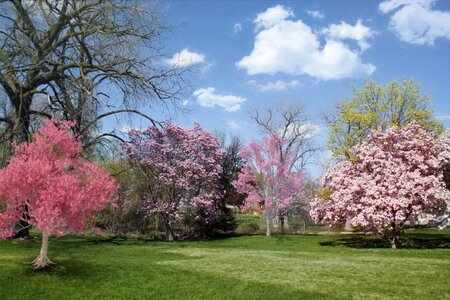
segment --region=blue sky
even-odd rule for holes
[[[250,111],[279,103],[303,102],[312,124],[318,125],[317,143],[325,145],[328,136],[320,114],[332,108],[338,100],[344,99],[352,94],[352,83],[360,87],[365,78],[372,77],[376,82],[385,84],[395,79],[413,79],[420,83],[424,92],[432,96],[432,108],[446,127],[450,127],[450,0],[437,0],[337,1],[181,1],[161,2],[168,24],[174,27],[165,42],[165,50],[168,56],[165,63],[191,67],[194,71],[189,78],[190,88],[183,102],[187,110],[184,114],[173,112],[162,113],[158,107],[149,113],[161,119],[170,117],[173,121],[189,128],[195,120],[208,130],[220,130],[241,136],[245,142],[261,134],[249,118]],[[148,124],[141,120],[134,120],[130,126],[144,127]],[[318,174],[317,166],[311,166],[310,171],[314,174]]]

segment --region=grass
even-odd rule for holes
[[[263,233],[262,226],[263,225],[261,221],[262,221],[261,216],[256,215],[244,214],[237,214],[235,217],[238,225],[235,231],[239,234],[250,234]]]
[[[117,238],[68,236],[58,239],[52,238],[50,242],[49,257],[58,264],[46,270],[34,270],[30,263],[38,254],[41,241],[0,241],[0,299],[353,299],[449,299],[450,257],[450,231],[425,230],[406,234],[404,239],[407,249],[390,250],[372,238],[363,236],[297,235],[265,237],[261,236],[244,236],[214,241],[164,242]]]
[[[242,214],[237,214],[235,215],[237,223],[240,225],[250,223],[260,223],[261,216],[260,215]]]

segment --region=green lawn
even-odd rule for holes
[[[262,236],[247,236],[211,241],[165,242],[70,236],[58,239],[51,238],[49,256],[57,265],[47,270],[34,270],[30,263],[38,255],[40,242],[12,241],[0,241],[0,299],[316,299],[379,299],[394,298],[417,299],[450,299],[450,231],[442,231],[418,231],[405,237],[410,249],[391,250],[377,247],[383,246],[372,239],[361,236],[328,236],[324,235],[294,236],[276,236],[269,238]]]

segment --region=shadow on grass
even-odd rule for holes
[[[450,235],[433,234],[409,233],[401,236],[401,249],[450,249]],[[388,241],[369,236],[353,236],[351,237],[340,238],[330,241],[326,241],[319,243],[322,246],[343,246],[353,248],[392,248]]]
[[[201,238],[179,239],[173,241],[169,241],[165,239],[149,237],[107,236],[98,236],[94,237],[84,236],[68,236],[65,238],[58,241],[59,243],[73,246],[71,247],[80,248],[95,245],[102,246],[106,246],[110,245],[117,246],[131,245],[154,246],[160,247],[162,245],[166,245],[176,247],[185,247],[187,243],[195,243],[193,242],[201,243],[205,242],[205,243],[217,241],[224,241],[233,238],[239,237],[244,235],[232,234],[234,235],[219,235],[208,238]]]
[[[104,245],[108,244],[111,245],[115,245],[120,246],[118,245],[123,245],[128,239],[127,237],[115,236],[111,236],[113,237],[99,238],[91,238],[85,239],[81,241],[77,241],[77,242],[86,243],[94,245]]]
[[[54,260],[56,264],[43,269],[34,269],[31,263],[23,271],[23,275],[28,278],[44,276],[51,276],[58,277],[62,279],[81,279],[83,280],[96,278],[94,279],[97,280],[101,277],[98,270],[101,270],[100,266],[92,263],[76,259],[61,259],[57,260]]]
[[[50,242],[51,248],[53,242],[53,248],[65,247],[77,249],[88,247],[97,246],[118,246],[127,245],[139,242],[139,240],[134,239],[130,239],[126,237],[120,236],[110,236],[112,237],[104,236],[106,237],[98,236],[84,236],[68,235],[60,239],[51,239]]]

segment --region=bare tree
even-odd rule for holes
[[[4,167],[7,163],[9,156],[10,158],[11,149],[9,141],[9,138],[10,134],[7,127],[0,125],[0,168]]]
[[[11,128],[12,130],[11,123],[7,122],[8,118],[3,118],[4,122],[0,121],[0,169],[6,165],[11,153]],[[0,90],[0,116],[9,116],[8,102],[4,100],[7,97],[5,93]]]
[[[51,116],[50,112],[43,110],[32,110],[37,95],[42,94],[47,96],[47,110],[60,111],[66,117],[80,122],[80,132],[85,132],[103,118],[120,113],[140,113],[135,107],[139,100],[147,104],[149,99],[174,100],[181,90],[183,70],[165,65],[161,60],[161,50],[160,46],[163,32],[167,29],[161,20],[161,16],[149,2],[118,0],[30,0],[26,1],[13,0],[0,2],[0,85],[6,93],[12,109],[12,116],[0,116],[0,121],[11,124],[15,141],[27,140],[32,115]]]
[[[320,127],[310,122],[307,117],[303,105],[297,103],[289,105],[279,105],[275,107],[268,107],[264,110],[260,110],[256,109],[251,116],[251,117],[264,133],[277,135],[287,142],[286,147],[280,147],[281,159],[286,151],[292,151],[297,154],[297,158],[291,168],[298,170],[304,170],[316,153],[322,149],[313,143],[313,137],[317,134]],[[282,210],[277,213],[277,218],[279,218],[282,232],[287,220],[287,216],[293,214],[301,216],[305,216],[309,211],[309,201],[307,193],[303,195],[299,195],[294,199],[293,203],[289,209]],[[306,183],[304,188],[307,188]]]
[[[300,170],[304,170],[306,166],[321,148],[313,143],[313,137],[317,134],[319,127],[311,123],[306,116],[304,107],[300,104],[293,104],[289,105],[279,105],[275,107],[268,107],[263,110],[256,109],[252,114],[251,117],[264,133],[269,134],[274,134],[287,141],[287,149],[293,150],[297,155],[296,163],[291,167]],[[280,147],[280,151],[282,155],[284,150]]]
[[[119,137],[113,132],[99,133],[99,122],[107,117],[123,113],[137,114],[152,120],[137,109],[139,103],[150,105],[155,99],[163,102],[175,100],[181,91],[183,81],[181,76],[185,70],[164,64],[161,53],[162,35],[167,29],[163,22],[162,17],[152,2],[120,0],[0,0],[0,86],[7,97],[1,98],[4,109],[1,113],[0,120],[11,140],[21,142],[28,139],[34,117],[51,117],[56,115],[68,120],[76,120],[78,124],[76,131],[88,135],[84,145],[88,147],[108,137]]]

